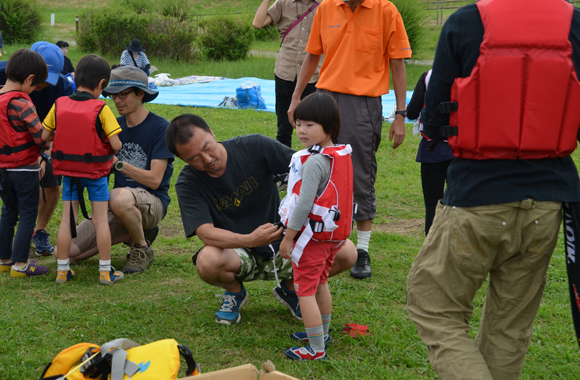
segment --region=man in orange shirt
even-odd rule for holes
[[[349,144],[353,147],[354,200],[358,207],[354,217],[357,222],[358,238],[357,248],[358,256],[357,262],[351,271],[351,276],[360,279],[371,276],[370,258],[368,252],[372,224],[372,220],[376,215],[376,198],[374,188],[377,168],[376,155],[381,139],[382,119],[381,95],[389,92],[389,65],[392,72],[397,108],[395,119],[390,128],[389,138],[395,148],[402,144],[405,136],[406,76],[403,59],[411,57],[411,49],[401,16],[395,6],[387,0],[325,0],[320,5],[315,16],[306,50],[307,54],[299,75],[288,113],[292,124],[294,109],[300,101],[300,96],[315,71],[322,54],[326,57],[316,86],[319,91],[325,91],[332,95],[338,103],[341,115],[341,131],[336,143]]]

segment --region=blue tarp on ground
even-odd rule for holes
[[[266,80],[257,78],[248,77],[244,78],[219,80],[207,83],[200,83],[167,87],[158,87],[160,94],[152,103],[160,104],[190,106],[203,107],[217,107],[223,100],[225,96],[235,97],[237,88],[248,82],[253,82],[260,85],[262,94],[269,112],[275,112],[275,86],[273,80]],[[383,116],[388,116],[395,104],[395,99],[394,92],[392,91],[388,94],[382,96],[383,110]],[[407,91],[407,104],[412,96],[412,91]]]

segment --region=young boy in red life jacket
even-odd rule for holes
[[[285,350],[287,356],[295,360],[323,360],[327,358],[325,346],[331,341],[329,334],[329,326],[331,318],[332,299],[327,282],[328,276],[336,254],[350,234],[352,226],[353,200],[353,185],[351,151],[350,145],[334,146],[333,141],[340,133],[340,117],[338,107],[334,99],[328,94],[317,92],[306,97],[294,110],[297,137],[307,149],[294,153],[291,161],[288,188],[288,194],[281,203],[279,211],[281,221],[287,228],[279,250],[281,257],[292,260],[295,289],[298,297],[306,332],[295,332],[290,337],[298,342],[310,342],[309,347],[292,347]]]
[[[14,53],[9,60],[5,71],[7,79],[5,86],[0,90],[0,195],[3,202],[0,223],[0,272],[10,272],[11,277],[30,277],[47,273],[47,267],[37,265],[34,260],[28,260],[30,246],[38,212],[40,157],[41,150],[50,148],[41,138],[42,126],[29,95],[38,84],[43,84],[48,75],[46,63],[40,55],[27,49],[21,49]],[[13,230],[18,222],[18,227],[15,235]]]
[[[70,269],[69,254],[74,225],[78,219],[79,200],[86,186],[92,208],[92,221],[95,227],[100,258],[99,262],[100,284],[109,285],[122,279],[125,275],[111,267],[111,238],[107,216],[109,199],[108,178],[112,165],[114,154],[121,149],[122,144],[117,134],[122,131],[112,112],[105,102],[97,99],[107,85],[110,77],[110,68],[106,60],[95,55],[87,55],[78,62],[75,78],[77,91],[68,97],[62,97],[58,99],[43,122],[44,130],[41,137],[47,141],[54,140],[52,154],[54,173],[63,176],[63,214],[57,238],[58,254],[57,260],[58,266],[56,284],[62,284],[71,279],[75,273]],[[71,215],[71,206],[74,219]]]

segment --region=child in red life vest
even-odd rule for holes
[[[298,296],[302,316],[306,331],[293,333],[290,337],[297,341],[310,343],[309,347],[294,347],[284,350],[287,356],[295,360],[322,360],[327,358],[325,347],[330,342],[329,329],[332,306],[332,299],[327,282],[328,275],[336,254],[350,234],[352,226],[353,198],[353,183],[350,145],[334,146],[333,141],[340,133],[340,117],[338,107],[334,99],[329,94],[317,92],[304,98],[294,111],[297,137],[307,149],[295,153],[291,161],[287,196],[282,201],[279,212],[282,221],[287,227],[279,252],[283,258],[292,259],[295,290]]]
[[[38,266],[34,260],[28,260],[30,246],[38,212],[40,157],[41,149],[48,149],[50,145],[41,140],[42,126],[29,95],[37,85],[44,83],[48,75],[46,63],[38,53],[25,49],[21,49],[14,53],[9,60],[5,71],[7,79],[6,84],[0,91],[0,195],[2,199],[2,215],[0,219],[0,272],[10,272],[11,277],[27,277],[41,275],[47,273],[47,267]],[[15,235],[14,229],[18,222],[18,227]]]
[[[92,208],[92,221],[96,231],[99,259],[100,284],[108,285],[120,280],[124,277],[123,273],[115,270],[111,265],[111,238],[108,221],[108,203],[109,197],[108,178],[112,165],[114,152],[118,152],[123,147],[117,134],[122,131],[112,112],[105,102],[97,99],[108,83],[110,76],[110,68],[106,60],[95,55],[87,55],[79,61],[75,77],[77,91],[70,96],[59,98],[43,122],[44,130],[42,136],[45,141],[54,140],[52,152],[54,174],[63,175],[63,214],[57,238],[58,251],[57,256],[58,269],[56,283],[61,284],[71,279],[74,274],[69,265],[69,253],[74,226],[78,220],[78,207],[84,188],[87,188]]]

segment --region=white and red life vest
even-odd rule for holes
[[[80,101],[73,100],[68,97],[62,97],[56,100],[56,123],[55,136],[52,151],[54,174],[73,177],[97,179],[109,174],[112,166],[113,152],[109,142],[100,126],[99,115],[106,103],[100,100],[92,99]]]
[[[580,86],[571,57],[572,49],[569,37],[574,6],[562,0],[483,0],[476,3],[483,23],[484,35],[479,57],[469,77],[456,79],[451,89],[451,101],[456,103],[456,109],[450,116],[450,129],[447,134],[454,156],[469,159],[541,159],[567,156],[575,150],[580,117]]]
[[[424,127],[422,120],[422,111],[421,113],[420,111],[419,116],[413,129],[414,134],[420,134],[422,139],[423,138],[428,141],[429,141],[433,140],[431,139],[423,133]],[[431,76],[432,72],[432,68],[428,70],[424,80],[425,86],[425,90],[426,92]],[[425,104],[423,101],[423,107],[421,108],[425,108]]]
[[[35,144],[32,136],[27,130],[20,132],[15,130],[11,125],[8,118],[8,105],[11,100],[17,98],[22,98],[32,103],[31,99],[25,92],[17,91],[10,91],[0,95],[0,124],[1,128],[0,135],[0,168],[16,168],[22,166],[29,165],[37,163],[41,148]]]
[[[315,146],[296,152],[291,159],[287,196],[282,200],[279,210],[282,223],[287,226],[298,200],[302,183],[302,174],[303,166],[312,154],[322,154],[331,159],[331,174],[324,190],[320,196],[316,196],[312,209],[296,241],[292,254],[292,259],[297,266],[305,245],[312,239],[316,241],[343,241],[350,235],[353,222],[353,173],[351,156],[352,148],[348,144],[322,148]]]

